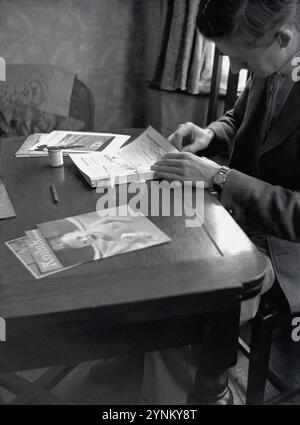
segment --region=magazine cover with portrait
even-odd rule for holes
[[[64,268],[117,255],[126,253],[169,242],[170,238],[166,234],[161,231],[148,219],[142,215],[135,217],[132,210],[128,206],[127,211],[127,216],[121,215],[118,208],[106,211],[106,216],[104,217],[95,212],[59,220],[38,225],[38,235],[41,239],[39,251],[45,253],[48,247],[53,252],[55,261],[52,261],[54,269]],[[42,243],[46,243],[46,248],[42,249]]]

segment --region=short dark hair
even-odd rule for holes
[[[277,31],[283,23],[290,19],[299,29],[300,21],[300,0],[201,0],[199,10],[197,21],[198,27],[201,33],[206,37],[213,40],[237,37],[250,45],[256,45],[258,41],[267,35]]]

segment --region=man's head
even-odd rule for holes
[[[236,73],[245,68],[263,77],[271,75],[276,72],[284,70],[300,47],[300,0],[201,0],[198,17],[198,28],[204,36],[214,41],[221,52],[230,57],[232,71]]]

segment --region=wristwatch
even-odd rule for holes
[[[225,166],[222,166],[218,172],[217,172],[213,178],[213,182],[214,188],[215,189],[218,191],[222,190],[226,182],[227,177],[232,170],[229,168]]]

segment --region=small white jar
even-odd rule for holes
[[[58,147],[49,147],[48,149],[49,165],[50,167],[55,168],[62,167],[64,164],[63,155],[63,151]]]

